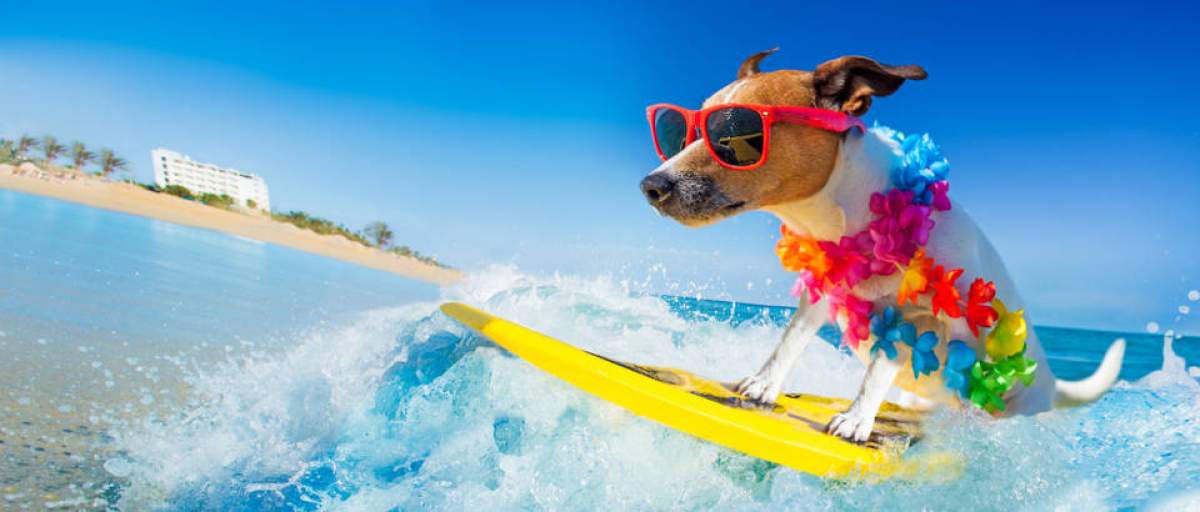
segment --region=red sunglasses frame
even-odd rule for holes
[[[798,124],[837,133],[843,133],[857,127],[862,133],[866,131],[865,124],[858,118],[849,114],[826,109],[810,107],[778,106],[733,103],[718,105],[697,111],[666,103],[659,103],[647,107],[646,111],[656,152],[663,161],[668,160],[662,150],[657,136],[655,112],[661,109],[668,109],[680,113],[686,121],[686,139],[684,143],[685,148],[697,139],[697,127],[712,158],[719,164],[728,169],[739,171],[753,170],[761,166],[767,161],[772,127],[775,122]],[[759,114],[762,120],[764,133],[762,154],[756,162],[743,166],[732,165],[719,158],[708,135],[707,122],[709,116],[716,111],[735,107],[749,109]]]

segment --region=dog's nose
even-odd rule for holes
[[[640,187],[647,200],[653,205],[659,204],[665,201],[671,194],[674,184],[672,180],[660,173],[652,173],[644,178],[641,182]]]

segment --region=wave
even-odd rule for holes
[[[1200,386],[1165,339],[1163,368],[1135,382],[1123,381],[1094,405],[998,422],[949,412],[933,415],[919,450],[954,450],[968,462],[964,476],[949,482],[861,484],[829,482],[731,452],[631,415],[542,373],[437,313],[434,302],[366,312],[351,325],[310,333],[283,352],[257,355],[189,378],[192,400],[173,414],[112,429],[118,453],[104,467],[121,480],[121,508],[350,510],[669,509],[951,509],[1099,509],[1167,503],[1196,488],[1200,473]],[[776,311],[753,317],[712,315],[630,290],[630,284],[608,278],[532,277],[508,267],[493,267],[444,292],[444,299],[467,302],[604,355],[623,360],[688,368],[715,379],[734,380],[756,370],[782,334]],[[852,396],[862,376],[861,364],[830,344],[812,344],[787,388],[834,396]]]

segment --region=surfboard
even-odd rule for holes
[[[818,476],[847,479],[914,478],[931,475],[935,466],[945,466],[947,461],[939,455],[905,459],[904,452],[921,438],[921,423],[925,414],[888,403],[883,404],[870,439],[863,443],[850,442],[823,432],[831,417],[849,408],[850,400],[802,394],[783,394],[774,405],[760,405],[736,393],[733,385],[709,380],[687,371],[621,362],[587,351],[461,303],[443,303],[441,311],[538,368],[600,398],[656,422],[735,451]]]

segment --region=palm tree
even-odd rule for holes
[[[0,139],[0,163],[9,163],[15,161],[16,157],[16,148],[13,141],[5,139]]]
[[[28,158],[28,154],[30,150],[36,148],[38,145],[38,141],[34,138],[28,135],[22,135],[19,139],[17,145],[17,159],[24,160]]]
[[[42,138],[41,147],[43,151],[47,165],[53,164],[55,159],[62,154],[66,148],[63,145],[59,144],[55,137],[47,135]]]
[[[85,165],[94,159],[96,155],[92,152],[87,150],[84,144],[81,142],[75,141],[71,147],[70,154],[74,169],[78,171]]]
[[[394,234],[385,222],[377,221],[369,224],[365,227],[363,232],[366,237],[374,242],[377,248],[385,248],[391,241]]]
[[[98,163],[101,167],[101,171],[104,176],[108,176],[116,170],[125,170],[128,164],[125,160],[115,155],[111,149],[104,148],[100,151]]]

